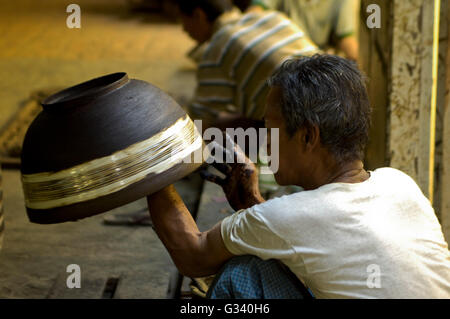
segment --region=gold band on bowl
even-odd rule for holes
[[[203,144],[202,138],[194,124],[188,116],[184,116],[176,121],[173,125],[146,140],[139,142],[105,157],[100,158],[57,172],[46,172],[22,175],[22,183],[27,207],[33,209],[47,209],[69,205],[93,199],[119,191],[143,179],[150,174],[158,174],[174,166],[194,152],[202,148]]]

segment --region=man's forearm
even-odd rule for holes
[[[193,250],[198,244],[199,238],[201,234],[197,226],[190,213],[177,193],[172,185],[154,194],[147,197],[149,210],[154,227],[159,237],[169,252],[174,262],[181,272],[186,268]]]
[[[199,277],[214,274],[226,260],[233,256],[224,247],[220,232],[220,223],[207,232],[200,232],[192,216],[173,186],[171,185],[158,192],[147,197],[148,205],[153,224],[156,232],[168,251],[179,271],[183,274],[192,277]]]
[[[359,54],[359,45],[357,37],[353,35],[341,39],[339,42],[339,49],[342,50],[345,55],[346,58],[352,60],[356,62],[358,62]]]

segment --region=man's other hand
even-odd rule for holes
[[[213,162],[212,165],[225,176],[224,178],[206,171],[201,172],[202,177],[221,186],[231,207],[236,211],[248,208],[256,204],[265,202],[259,191],[258,178],[258,169],[250,160],[241,149],[227,133],[226,135],[226,148],[214,141],[210,143],[210,150],[214,149],[215,154],[222,153],[225,163]]]

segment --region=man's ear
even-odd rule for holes
[[[318,126],[316,125],[309,125],[304,127],[303,142],[305,145],[305,147],[309,149],[313,149],[319,145],[320,141],[320,130]]]
[[[200,7],[196,7],[193,12],[193,16],[196,21],[199,22],[209,22],[206,12],[201,8]]]
[[[305,127],[302,127],[297,130],[292,138],[295,139],[295,142],[302,151],[305,151],[306,149],[307,131]]]

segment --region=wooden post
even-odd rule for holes
[[[450,6],[447,1],[446,16],[446,21],[447,33],[446,38],[442,39],[447,43],[447,50],[445,60],[444,58],[445,64],[446,77],[445,84],[446,91],[445,103],[443,108],[442,117],[443,134],[442,141],[442,163],[441,186],[441,204],[440,217],[444,235],[448,243],[450,243],[450,92],[450,22]]]
[[[410,1],[394,0],[393,5],[392,48],[392,57],[390,61],[390,68],[391,72],[387,134],[388,153],[390,157],[389,165],[403,171],[414,178],[424,193],[434,205],[437,216],[440,218],[442,205],[441,200],[446,197],[442,188],[445,183],[441,178],[442,167],[445,163],[442,158],[443,113],[445,89],[443,85],[445,77],[445,70],[444,63],[447,50],[447,42],[438,42],[437,31],[446,39],[447,29],[447,20],[448,0],[414,0]],[[440,59],[436,59],[439,47]],[[442,21],[438,30],[440,18]]]

